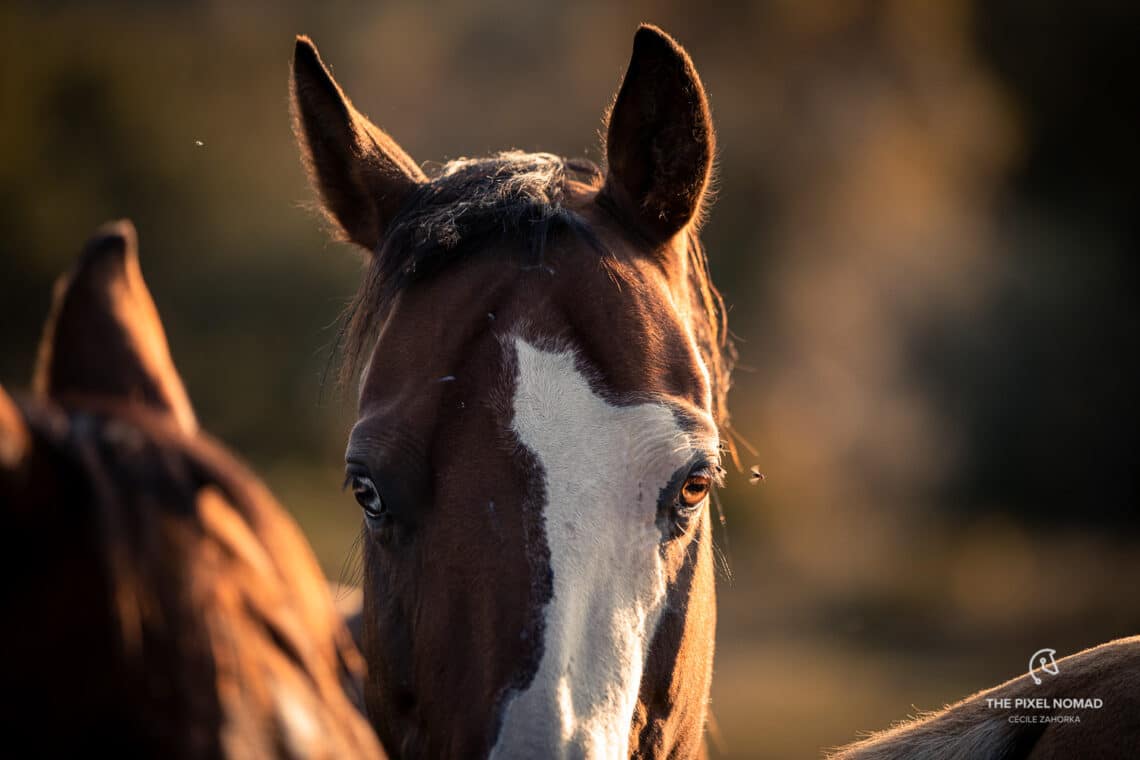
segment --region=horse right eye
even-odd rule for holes
[[[359,475],[353,475],[351,481],[354,497],[363,510],[367,518],[378,519],[384,514],[384,505],[377,488],[371,478]]]

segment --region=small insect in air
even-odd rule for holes
[[[753,465],[750,469],[750,474],[749,481],[750,485],[756,485],[766,480],[766,476],[761,472],[758,465]]]
[[[204,142],[200,140],[195,140],[195,145],[198,147],[204,147]]]

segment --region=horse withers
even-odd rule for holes
[[[1140,754],[1140,635],[1111,641],[1064,658],[1041,670],[1031,660],[1028,672],[1005,683],[970,696],[953,705],[904,722],[830,754],[829,760],[1066,760],[1084,758],[1131,760]]]
[[[122,221],[101,231],[88,245],[73,272],[58,284],[30,399],[15,401],[0,389],[0,497],[5,523],[0,549],[4,564],[3,627],[5,709],[0,713],[6,745],[40,756],[77,756],[95,751],[117,757],[252,758],[380,758],[383,752],[356,705],[363,664],[337,614],[316,561],[301,532],[255,476],[201,431],[169,354],[163,330],[138,266],[133,227]]]
[[[291,99],[302,156],[328,216],[343,237],[368,252],[367,269],[344,335],[347,366],[359,370],[359,414],[347,446],[347,477],[364,516],[363,647],[370,671],[365,689],[369,714],[389,752],[402,757],[688,757],[701,754],[712,672],[715,619],[714,560],[709,498],[720,477],[730,360],[721,305],[696,231],[708,196],[715,137],[704,89],[687,53],[661,30],[645,25],[636,32],[631,61],[608,119],[605,173],[586,161],[519,152],[451,161],[430,177],[392,139],[357,110],[337,85],[307,38],[297,38]]]

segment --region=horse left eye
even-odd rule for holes
[[[705,498],[708,494],[711,487],[711,480],[708,475],[698,474],[693,474],[687,478],[682,487],[680,497],[683,504],[690,508],[698,506]]]

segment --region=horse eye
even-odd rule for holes
[[[691,508],[698,506],[705,498],[708,494],[711,486],[711,480],[709,476],[702,474],[693,474],[688,477],[684,483],[681,490],[681,500],[684,505]]]
[[[383,502],[375,485],[371,479],[365,476],[353,475],[351,482],[354,497],[365,513],[368,518],[379,518],[384,512]]]

